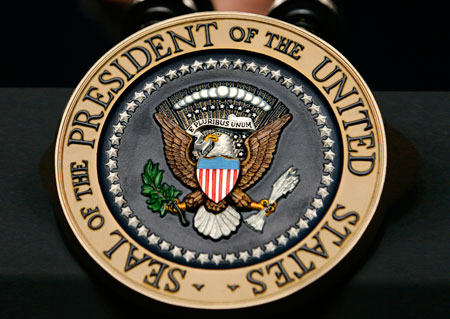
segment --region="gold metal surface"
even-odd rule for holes
[[[309,285],[325,274],[347,255],[360,238],[371,221],[380,198],[386,170],[386,143],[382,120],[375,101],[368,87],[348,61],[332,47],[312,34],[283,22],[257,15],[227,12],[198,14],[179,17],[153,25],[136,33],[113,48],[97,62],[79,84],[68,103],[59,130],[55,152],[56,173],[60,202],[70,227],[86,251],[107,272],[123,284],[144,295],[167,303],[196,308],[234,308],[251,306],[266,303],[291,294]],[[254,52],[273,58],[295,69],[309,79],[319,90],[331,106],[340,128],[344,155],[341,180],[334,200],[326,214],[314,230],[294,247],[271,259],[246,267],[213,270],[189,267],[164,260],[168,267],[163,271],[157,288],[147,282],[153,282],[152,271],[158,272],[161,265],[144,262],[126,272],[125,267],[130,250],[130,244],[137,248],[133,253],[136,258],[142,258],[146,254],[156,260],[163,260],[129,237],[111,214],[103,197],[96,171],[98,143],[93,145],[69,144],[69,136],[78,126],[74,125],[74,115],[81,110],[87,110],[91,115],[103,112],[104,116],[96,121],[99,125],[97,129],[84,127],[82,138],[87,141],[99,141],[103,126],[114,104],[125,90],[144,73],[166,61],[188,53],[201,52],[213,49],[233,49]],[[132,63],[122,56],[126,50],[136,46],[149,47],[145,40],[158,34],[164,41],[154,41],[161,44],[160,53],[163,57],[170,47],[171,54],[158,59],[153,54],[151,63],[128,80],[124,79],[124,87],[116,94],[117,82],[106,84],[100,82],[99,77],[106,68],[111,73],[107,79],[117,77],[124,78],[124,74],[109,66],[117,59],[127,70],[136,70]],[[327,92],[324,88],[336,82],[341,77],[333,77],[322,82],[317,81],[313,75],[313,70],[322,63],[327,56],[331,61],[317,75],[324,75],[337,67],[347,76],[342,95],[354,87],[357,91],[356,99],[360,98],[373,126],[369,131],[363,124],[344,127],[344,123],[360,120],[362,116],[360,108],[339,113],[338,107],[342,108],[347,101],[335,102],[338,85]],[[75,165],[83,166],[84,160],[88,162],[89,185],[80,185],[79,192],[90,189],[92,196],[81,196],[81,201],[75,198],[71,167]],[[373,169],[368,175],[359,176],[348,171],[349,155],[372,155],[376,156]],[[281,36],[301,44],[303,48],[287,54],[266,45],[268,41],[267,32]],[[196,48],[179,41],[180,52],[170,43],[167,31],[171,30],[186,37],[186,27],[191,25],[197,43]],[[232,40],[229,30],[236,25],[244,30],[255,29],[259,30],[249,42]],[[318,246],[317,235],[327,251],[327,257],[299,249],[306,244],[310,248]],[[370,144],[370,140],[355,140],[349,144],[346,136],[359,137],[366,136],[373,133],[373,147],[362,149],[360,143]],[[105,253],[117,244],[121,237],[113,234],[118,229],[128,242],[119,247],[109,259]],[[90,89],[91,96],[104,102],[111,98],[109,106],[104,108],[88,99],[83,99]],[[325,230],[326,224],[342,234],[350,233],[338,246],[339,239],[334,233]],[[90,221],[82,213],[90,209],[102,216]],[[305,272],[293,255],[297,255],[307,269],[313,264],[315,269]],[[135,57],[141,65],[145,64],[145,57],[136,52]],[[259,293],[263,286],[247,280],[248,276],[265,285],[265,292]],[[209,27],[209,40],[205,33],[205,24],[214,22],[216,26]],[[368,168],[355,163],[353,168],[362,171]],[[181,286],[175,293],[173,277]],[[239,289],[231,290],[229,285],[238,285]],[[96,230],[96,226],[102,219],[104,224]],[[358,221],[351,212],[358,212]],[[74,133],[72,137],[81,138],[80,134]],[[205,285],[197,290],[193,285]]]

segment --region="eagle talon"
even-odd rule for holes
[[[256,202],[251,202],[250,204],[250,208],[256,210],[265,210],[268,204],[268,200],[264,199],[259,202],[260,203]]]
[[[189,225],[189,222],[186,220],[184,212],[186,209],[186,202],[180,203],[178,199],[173,199],[175,200],[165,205],[166,209],[166,210],[173,214],[178,216],[182,225],[186,227],[187,226]]]
[[[269,205],[266,209],[265,215],[268,216],[272,214],[274,212],[275,212],[277,206],[277,202],[274,202],[270,204]]]
[[[186,209],[186,202],[180,203],[178,199],[175,199],[174,202],[172,202],[166,205],[166,210],[173,214],[177,214],[179,213],[177,208],[176,206],[183,211],[187,210]]]
[[[268,199],[262,199],[259,203],[257,202],[252,202],[250,205],[252,209],[259,210],[261,211],[264,210],[266,214],[266,216],[268,216],[274,212],[276,210],[277,204],[276,202],[271,203],[270,204]]]

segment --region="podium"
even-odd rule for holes
[[[398,318],[445,318],[448,313],[448,298],[450,291],[449,262],[449,214],[450,199],[448,195],[450,146],[449,142],[448,119],[450,115],[450,92],[374,92],[388,129],[388,155],[393,188],[386,187],[387,197],[382,224],[368,252],[342,280],[322,297],[318,295],[300,310],[296,304],[296,294],[274,303],[247,309],[217,312],[194,310],[170,306],[148,299],[125,298],[105,284],[86,268],[72,252],[58,225],[53,204],[56,195],[48,191],[51,187],[51,162],[48,158],[62,113],[73,89],[37,88],[0,88],[0,104],[3,115],[1,122],[1,192],[2,221],[0,227],[2,248],[0,272],[1,294],[0,318],[119,318],[127,316],[184,315],[229,317],[238,314],[278,314],[289,315],[293,309],[316,318],[384,318],[392,316]],[[403,185],[404,192],[399,191],[398,185]]]

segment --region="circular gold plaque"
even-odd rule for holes
[[[364,82],[348,61],[329,45],[310,33],[280,21],[256,15],[231,13],[208,13],[183,16],[153,25],[134,34],[116,46],[97,62],[77,87],[66,108],[59,131],[56,147],[56,175],[60,202],[71,229],[83,247],[102,268],[123,284],[144,295],[167,303],[196,308],[237,308],[261,304],[285,297],[311,284],[338,264],[356,244],[372,220],[380,197],[386,170],[386,145],[382,121],[375,100]]]

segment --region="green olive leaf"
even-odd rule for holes
[[[165,216],[163,215],[165,215],[167,211],[166,210],[166,206],[167,205],[163,204],[160,211],[160,216],[163,217]]]
[[[167,214],[168,210],[166,205],[170,205],[174,204],[178,196],[182,194],[182,192],[178,190],[173,186],[163,182],[163,176],[164,170],[159,170],[159,163],[153,163],[150,159],[146,165],[145,165],[143,174],[141,174],[143,182],[141,194],[147,197],[146,203],[148,204],[148,208],[155,213],[160,213],[160,216],[163,217]]]
[[[158,168],[159,164],[157,163],[155,164],[154,164],[151,171],[150,176],[151,179],[154,180],[158,172]]]
[[[153,164],[151,160],[150,159],[144,169],[144,173],[149,176],[151,175],[151,171],[152,171]]]
[[[158,171],[154,180],[154,183],[157,188],[160,189],[163,175],[163,171]]]

